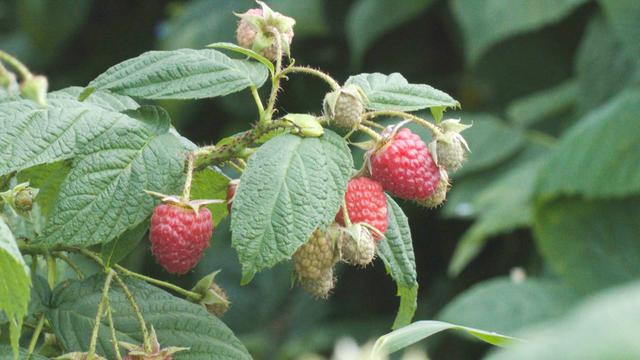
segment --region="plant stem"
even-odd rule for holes
[[[145,351],[149,352],[152,350],[149,335],[144,319],[136,301],[129,289],[120,276],[116,274],[115,276],[117,281],[119,285],[123,290],[127,299],[128,300],[137,319],[141,328],[143,336],[143,342]]]
[[[113,277],[115,273],[112,269],[108,269],[107,274],[103,288],[101,300],[98,307],[95,319],[95,323],[93,328],[87,356],[87,360],[92,360],[95,353],[100,326],[104,311],[104,307],[108,300],[108,294],[111,282]]]
[[[364,125],[359,125],[357,129],[365,133],[369,136],[376,141],[380,141],[382,138],[378,133]]]
[[[67,256],[60,252],[58,252],[53,254],[53,256],[62,260],[70,266],[74,271],[77,275],[79,279],[83,279],[84,278],[84,274],[80,268]]]
[[[191,185],[193,176],[194,166],[194,154],[191,152],[187,154],[187,167],[186,178],[183,190],[182,201],[187,202],[190,200]]]
[[[56,279],[57,275],[56,261],[50,253],[46,253],[45,258],[46,258],[47,270],[47,277],[48,283],[51,289],[55,288]]]
[[[362,120],[361,123],[368,126],[378,128],[376,129],[384,130],[385,128],[385,126],[379,124],[369,120]]]
[[[21,63],[18,59],[7,53],[1,50],[0,51],[0,60],[4,60],[7,63],[11,65],[20,75],[24,79],[32,78],[32,74],[25,65]]]
[[[290,66],[282,71],[280,74],[281,78],[289,73],[300,73],[307,74],[318,77],[326,82],[332,89],[332,90],[336,90],[340,88],[339,83],[329,75],[319,70],[310,67],[302,66]]]
[[[119,265],[115,265],[114,268],[119,272],[125,275],[137,278],[151,284],[157,285],[166,288],[175,292],[185,297],[197,302],[202,299],[202,295],[182,288],[176,285],[153,278],[134,272],[123,267]]]
[[[258,107],[259,117],[262,120],[264,116],[265,110],[256,87],[252,85],[250,88],[251,92],[257,107]]]
[[[441,130],[435,125],[430,122],[423,119],[417,116],[407,113],[400,111],[386,110],[381,111],[376,111],[370,112],[365,114],[365,118],[369,119],[381,116],[385,116],[398,117],[414,122],[426,128],[431,131],[432,135],[435,137],[442,135]]]
[[[44,314],[41,314],[35,329],[32,335],[32,337],[29,344],[27,356],[27,360],[29,359],[31,354],[33,353],[44,324],[45,318]]]
[[[272,118],[277,95],[280,89],[280,82],[282,67],[282,54],[283,56],[281,38],[279,31],[274,27],[269,27],[268,31],[272,34],[275,40],[276,48],[276,54],[277,58],[276,61],[275,72],[272,78],[272,84],[271,91],[265,112],[265,116],[263,120],[261,119],[262,122],[269,122]]]
[[[116,334],[115,328],[112,317],[112,313],[110,305],[109,300],[107,300],[107,316],[110,329],[111,333],[112,341],[117,360],[122,360]]]

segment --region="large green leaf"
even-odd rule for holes
[[[105,90],[95,90],[89,97],[82,101],[83,103],[95,105],[104,109],[119,112],[136,109],[140,106],[135,100],[127,96],[115,94]],[[64,99],[77,100],[84,90],[84,88],[76,86],[73,86],[49,93],[47,96],[47,100],[56,99]]]
[[[150,223],[150,219],[145,219],[133,228],[128,229],[115,239],[102,245],[101,250],[101,256],[104,262],[105,266],[109,267],[121,261],[132,251],[133,251],[144,236],[149,228]]]
[[[419,0],[411,1],[391,2],[387,0],[358,0],[352,6],[347,14],[346,25],[346,31],[347,37],[351,51],[351,60],[353,64],[358,65],[362,62],[365,52],[372,44],[388,31],[420,15],[434,1],[430,0]]]
[[[640,3],[635,0],[599,0],[598,2],[603,9],[606,16],[616,35],[625,46],[630,56],[636,59],[640,58],[640,28],[638,25],[638,20],[640,17]]]
[[[83,154],[73,163],[73,168],[61,186],[57,202],[42,236],[39,241],[47,245],[65,244],[86,246],[110,241],[141,222],[149,216],[156,202],[153,198],[145,194],[143,190],[151,190],[167,194],[177,193],[183,179],[184,149],[178,138],[168,132],[170,123],[167,113],[160,108],[149,106],[127,112],[126,126],[115,128],[102,134],[101,139],[83,150]]]
[[[571,13],[577,7],[587,0],[486,0],[482,1],[472,0],[452,0],[449,5],[463,32],[467,62],[471,64],[476,63],[487,50],[494,45],[510,37],[527,32],[536,30],[548,25],[559,21]]]
[[[451,329],[463,332],[473,336],[485,342],[498,346],[505,346],[517,341],[518,339],[503,335],[478,329],[461,326],[439,321],[419,321],[412,324],[396,330],[378,338],[372,350],[372,358],[382,357],[407,347],[424,339],[440,332]]]
[[[323,136],[318,138],[303,138],[287,134],[278,136],[268,141],[250,158],[237,190],[233,205],[231,224],[233,245],[237,251],[243,268],[243,283],[249,282],[256,272],[289,258],[309,237],[318,226],[328,225],[334,218],[342,201],[353,165],[350,152],[344,139],[327,129]]]
[[[506,360],[575,359],[601,359],[630,360],[640,358],[640,344],[637,340],[636,334],[640,331],[640,284],[636,282],[630,285],[614,289],[597,295],[587,300],[563,318],[547,323],[543,326],[536,326],[519,334],[528,341],[516,343],[511,347],[497,352],[485,358],[489,360]]]
[[[556,318],[565,313],[578,298],[577,293],[558,281],[546,279],[536,279],[528,278],[520,282],[501,277],[478,283],[455,298],[438,314],[438,319],[452,323],[504,333],[511,333],[534,324]]]
[[[536,210],[534,227],[537,243],[544,257],[554,271],[579,289],[590,290],[613,285],[637,279],[640,275],[640,269],[637,265],[640,261],[640,243],[637,238],[640,232],[640,198],[636,197],[623,200],[586,201],[577,199],[561,199],[546,203]]]
[[[173,296],[159,289],[138,280],[126,279],[126,282],[139,306],[145,321],[156,330],[161,347],[175,346],[190,347],[189,351],[181,352],[175,355],[175,360],[220,359],[236,360],[243,359],[251,359],[245,348],[222,321],[210,314],[201,306]],[[98,305],[100,299],[105,275],[100,274],[81,281],[73,281],[58,288],[54,293],[51,309],[47,316],[57,338],[68,351],[87,351]],[[141,344],[142,338],[139,325],[121,288],[113,281],[109,296],[117,338],[121,341]],[[115,359],[108,322],[105,317],[101,322],[96,351],[110,359]]]
[[[580,195],[591,198],[622,196],[640,193],[640,162],[637,155],[640,151],[640,91],[623,93],[587,116],[566,133],[551,155],[538,184],[538,191],[541,196],[548,197],[560,195]],[[570,174],[569,182],[566,174]]]
[[[195,173],[192,182],[191,199],[211,199],[226,200],[227,190],[229,182],[229,178],[219,171],[213,168],[208,168]],[[228,214],[226,203],[219,203],[207,205],[207,208],[211,211],[213,220],[216,225]]]
[[[23,317],[27,314],[31,287],[30,273],[22,257],[12,233],[4,221],[0,216],[0,311],[3,311],[10,322],[11,340],[12,347],[14,351],[14,355],[17,354],[19,336]]]
[[[345,85],[353,84],[361,87],[368,99],[366,107],[373,110],[389,110],[414,111],[429,108],[436,108],[440,109],[460,107],[460,103],[447,94],[428,85],[420,84],[410,84],[400,73],[393,73],[389,75],[378,73],[353,75],[346,81]]]
[[[583,113],[597,107],[614,96],[629,85],[637,68],[633,57],[625,53],[622,45],[619,40],[615,37],[611,26],[602,15],[599,14],[590,19],[576,54],[575,65],[575,72],[577,88],[577,101],[579,110]]]
[[[407,218],[401,209],[390,196],[387,196],[388,212],[388,227],[385,233],[385,238],[377,245],[377,253],[384,263],[387,271],[397,284],[397,295],[400,296],[400,306],[393,325],[393,329],[408,325],[411,321],[417,307],[417,298],[418,286],[415,259],[412,240],[411,233]]]
[[[118,94],[149,99],[197,99],[221,96],[240,91],[250,86],[260,87],[266,80],[268,76],[268,69],[263,65],[252,61],[233,59],[218,51],[210,49],[195,50],[191,49],[182,49],[171,51],[151,51],[113,66],[90,83],[89,87],[100,89],[109,90]]]

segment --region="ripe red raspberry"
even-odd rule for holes
[[[372,177],[381,183],[385,190],[402,199],[414,200],[427,198],[435,191],[440,179],[440,172],[426,145],[419,137],[406,128],[403,128],[385,144],[370,155],[370,166]]]
[[[160,204],[155,209],[151,221],[150,233],[151,249],[157,261],[170,273],[183,274],[192,269],[198,262],[204,251],[209,245],[209,241],[212,235],[214,227],[210,211],[203,207],[197,213],[192,209],[169,204]]]
[[[377,229],[384,235],[388,225],[387,210],[387,200],[381,184],[374,180],[363,177],[350,179],[345,197],[348,216],[352,224],[363,223],[367,223]],[[343,211],[341,207],[335,219],[340,225],[345,226]],[[375,234],[375,240],[381,240],[381,236]]]

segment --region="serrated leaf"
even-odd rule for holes
[[[146,219],[141,222],[133,228],[127,230],[115,239],[101,246],[101,256],[106,267],[109,267],[121,261],[132,251],[133,251],[144,236],[149,228],[150,220]]]
[[[153,198],[145,194],[143,190],[150,190],[168,194],[177,193],[183,181],[184,148],[178,138],[168,132],[170,123],[169,115],[158,107],[146,106],[127,112],[126,125],[104,133],[100,140],[85,148],[82,155],[74,161],[73,168],[61,186],[59,196],[43,234],[37,241],[48,246],[59,244],[86,246],[110,241],[149,217],[156,202]]]
[[[519,341],[519,339],[483,330],[467,327],[457,325],[439,321],[418,321],[380,337],[373,346],[372,353],[372,358],[382,357],[407,347],[440,332],[451,329],[464,332],[492,345],[501,346],[505,346]]]
[[[536,30],[561,20],[572,12],[587,0],[513,0],[506,6],[503,0],[487,0],[483,1],[469,0],[452,0],[449,5],[463,33],[467,62],[471,65],[477,62],[484,53],[492,46],[510,37],[527,32]]]
[[[29,182],[31,187],[38,188],[39,192],[36,198],[36,202],[40,207],[41,212],[45,217],[49,215],[57,198],[60,187],[66,177],[71,170],[71,164],[66,160],[57,162],[39,165],[22,171],[18,174],[18,182]]]
[[[195,200],[200,199],[213,199],[226,200],[227,189],[230,179],[221,172],[212,168],[208,168],[195,173],[193,177],[192,183],[191,198]],[[216,225],[228,214],[226,203],[218,203],[205,206],[211,211],[213,220]]]
[[[640,261],[640,244],[637,240],[640,233],[640,197],[634,197],[623,200],[586,201],[578,199],[560,199],[546,203],[536,209],[534,226],[536,242],[544,258],[553,270],[567,282],[582,290],[594,290],[637,279],[640,275],[640,269],[636,266]]]
[[[224,49],[239,53],[254,59],[258,61],[264,65],[268,68],[273,77],[275,70],[273,63],[269,60],[263,56],[250,49],[245,48],[235,44],[226,42],[218,42],[211,44],[207,45],[208,48],[215,48]]]
[[[19,352],[18,360],[47,360],[49,359],[45,357],[36,353],[32,353],[27,359],[28,350],[25,349],[20,347]],[[4,345],[0,345],[0,360],[15,360],[11,347]]]
[[[118,94],[148,99],[195,99],[208,98],[227,95],[244,89],[251,86],[261,87],[268,77],[268,71],[266,67],[259,63],[244,60],[232,59],[218,51],[210,49],[195,50],[191,49],[181,49],[172,51],[151,51],[113,66],[91,82],[88,86],[96,88],[108,90]]]
[[[475,285],[457,296],[443,308],[438,316],[439,320],[502,333],[513,333],[523,328],[562,316],[579,298],[579,294],[564,284],[556,280],[528,278],[519,283],[508,278],[500,277],[481,282]]]
[[[15,356],[17,353],[19,336],[21,329],[23,317],[27,314],[30,296],[31,284],[30,273],[23,259],[13,235],[1,216],[0,216],[0,275],[0,310],[4,312],[10,323],[11,343]]]
[[[174,356],[176,360],[224,359],[229,360],[252,359],[245,348],[226,325],[216,317],[211,315],[201,306],[173,296],[164,291],[140,281],[132,279],[124,279],[136,300],[146,322],[156,330],[159,342],[162,347],[176,346],[190,348],[190,350],[178,353]],[[67,351],[87,351],[104,280],[104,275],[100,274],[81,281],[73,281],[56,289],[54,293],[51,310],[47,315],[55,334]],[[109,293],[114,323],[118,340],[140,345],[142,338],[139,325],[121,288],[114,281]],[[115,359],[108,321],[105,317],[101,322],[96,351],[110,359]]]
[[[393,73],[389,75],[378,73],[352,75],[345,83],[345,85],[355,84],[361,87],[368,99],[366,107],[373,110],[386,110],[415,111],[423,109],[435,107],[454,108],[460,106],[460,103],[447,94],[428,85],[420,84],[410,84],[400,73]]]
[[[346,143],[339,135],[327,130],[321,138],[302,138],[288,134],[278,136],[265,143],[250,158],[237,190],[233,204],[231,224],[233,246],[237,250],[243,269],[243,283],[249,282],[255,273],[290,257],[300,245],[307,241],[312,232],[319,226],[325,226],[332,222],[342,201],[353,165],[351,155]]]
[[[551,155],[538,184],[538,194],[547,198],[560,195],[580,195],[590,198],[616,197],[640,193],[640,162],[635,154],[640,154],[640,122],[637,117],[640,112],[640,91],[624,92],[605,105],[590,113],[576,125],[567,131]],[[567,174],[571,174],[571,181],[567,181]]]
[[[135,100],[127,96],[120,95],[104,90],[99,90],[95,89],[85,100],[79,100],[80,102],[95,105],[108,110],[119,112],[136,109],[140,106]],[[61,99],[78,100],[80,96],[85,90],[85,88],[74,86],[49,93],[47,95],[48,100],[55,99]]]
[[[395,202],[391,197],[387,195],[388,213],[388,227],[385,233],[385,239],[379,242],[377,248],[377,254],[384,263],[387,271],[396,283],[398,288],[397,295],[400,296],[400,306],[393,325],[394,330],[410,323],[417,307],[417,296],[418,286],[414,253],[410,229],[407,218],[400,207]]]
[[[351,52],[351,58],[352,64],[360,65],[364,56],[366,50],[377,40],[388,31],[418,16],[434,2],[431,0],[420,0],[412,1],[390,2],[386,0],[359,0],[354,3],[349,10],[346,21],[346,32],[349,45]]]

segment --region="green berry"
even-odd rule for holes
[[[375,257],[376,247],[376,242],[370,230],[361,224],[355,224],[348,228],[344,228],[341,234],[341,256],[342,260],[352,265],[359,266],[365,266],[371,263]]]
[[[296,273],[300,279],[319,279],[327,269],[332,267],[337,260],[336,241],[329,235],[327,231],[323,231],[318,229],[311,235],[310,239],[297,250],[293,256],[293,260]]]
[[[332,266],[330,268],[323,270],[318,278],[310,279],[304,278],[300,280],[301,285],[303,289],[315,298],[324,299],[328,298],[331,291],[335,286],[336,279],[334,276]]]
[[[348,129],[356,128],[360,124],[362,116],[364,113],[364,96],[362,90],[358,87],[354,85],[347,85],[326,95],[324,99],[323,105],[325,116],[332,120],[336,126]]]

